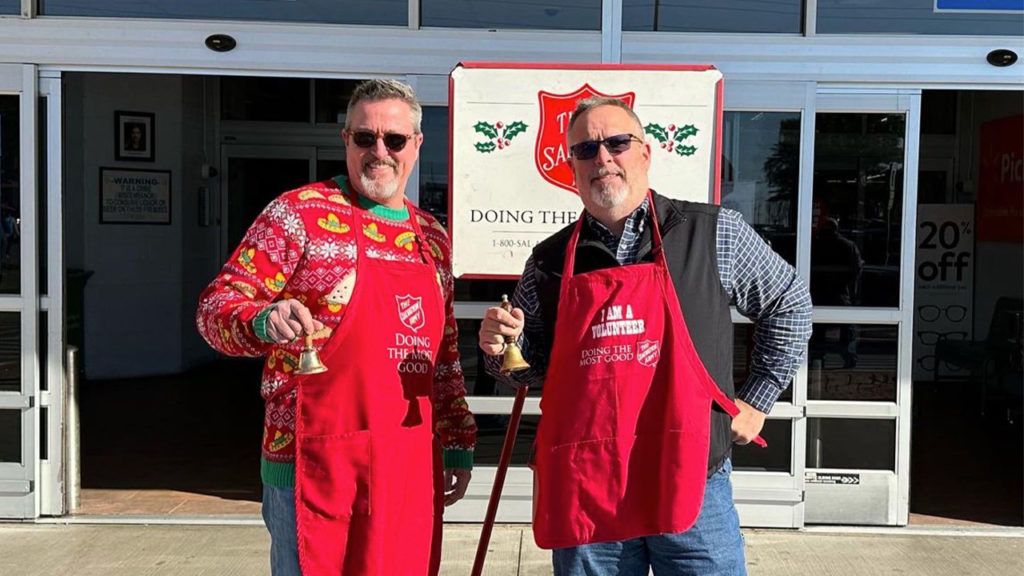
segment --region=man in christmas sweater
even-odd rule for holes
[[[202,294],[197,315],[198,330],[214,349],[232,356],[265,356],[261,391],[266,403],[261,472],[264,487],[263,516],[272,537],[271,560],[273,576],[436,574],[439,561],[441,510],[464,496],[469,479],[477,427],[464,399],[465,389],[458,355],[449,241],[444,229],[432,216],[408,203],[403,192],[422,142],[421,108],[409,86],[389,79],[363,82],[350,97],[344,133],[349,178],[340,177],[281,194],[261,213],[218,276]],[[328,372],[312,375],[294,374],[306,335],[311,335]]]

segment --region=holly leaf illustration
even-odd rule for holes
[[[693,146],[677,146],[674,150],[678,155],[683,156],[690,156],[696,153],[697,148]]]
[[[668,139],[668,133],[665,128],[658,124],[651,123],[644,127],[644,132],[651,135],[660,142],[665,143]]]
[[[489,153],[495,150],[496,146],[494,142],[489,141],[487,142],[479,142],[474,144],[477,151],[483,153]]]
[[[506,127],[503,133],[503,137],[510,140],[517,135],[525,131],[528,126],[524,123],[520,121],[515,121],[517,122],[513,122]]]
[[[698,132],[698,130],[693,124],[680,127],[676,132],[673,139],[677,142],[681,142],[691,136],[695,136]]]
[[[485,135],[486,137],[491,138],[496,138],[498,135],[494,126],[491,124],[481,121],[474,124],[474,130]]]

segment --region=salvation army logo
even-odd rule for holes
[[[399,318],[403,325],[415,331],[417,331],[425,325],[425,317],[422,306],[422,297],[404,296],[396,296],[396,300],[398,307],[398,312]]]
[[[568,163],[568,154],[566,139],[570,117],[579,100],[596,96],[621,99],[632,108],[635,98],[635,92],[630,92],[618,95],[611,95],[598,92],[587,83],[571,94],[555,94],[543,91],[538,92],[540,115],[540,122],[535,149],[535,161],[538,171],[545,180],[559,187],[577,194],[572,166]]]
[[[660,357],[660,341],[645,340],[638,343],[636,359],[641,365],[648,366],[654,366],[658,361]]]

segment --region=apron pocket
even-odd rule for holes
[[[300,474],[302,504],[315,514],[328,518],[346,518],[355,515],[370,515],[371,447],[369,430],[364,430],[342,435],[312,436],[301,438],[298,447],[301,452],[302,468]]]
[[[624,488],[625,472],[617,439],[610,438],[560,445],[551,449],[546,466],[539,467],[547,481],[543,487],[549,510],[561,509],[566,506],[576,511],[577,515],[568,514],[566,519],[571,525],[570,531],[578,538],[586,540],[592,536],[596,527],[614,526],[619,515]]]

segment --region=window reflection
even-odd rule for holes
[[[815,324],[809,345],[808,358],[808,400],[895,401],[897,396],[898,327],[893,326],[844,324]]]
[[[20,0],[0,0],[0,14],[20,14]]]
[[[420,149],[419,166],[419,206],[432,214],[443,225],[447,226],[448,218],[448,107],[427,106],[423,108],[422,127],[424,142]]]
[[[533,0],[421,0],[421,25],[427,27],[530,29],[597,30],[601,29],[602,0],[560,0],[556,2],[540,3]]]
[[[828,468],[851,469],[884,470],[895,471],[896,424],[894,420],[808,418],[807,427],[806,464],[807,468]]]
[[[734,470],[751,471],[782,472],[789,473],[791,469],[792,420],[786,419],[767,419],[760,434],[768,444],[767,448],[763,448],[752,443],[745,445],[737,445],[733,447],[732,456]]]
[[[733,0],[727,3],[716,0],[623,0],[622,16],[623,30],[630,31],[724,32],[757,33],[800,33],[801,29],[803,0],[775,0],[768,2],[757,0]]]
[[[406,26],[408,22],[408,0],[376,0],[369,2],[358,0],[291,0],[287,1],[247,0],[233,0],[229,2],[206,0],[196,0],[171,2],[152,0],[45,0],[41,7],[41,13],[46,15],[106,17],[171,18],[309,22],[324,23]]]
[[[0,410],[0,463],[20,463],[22,460],[22,445],[21,410]]]
[[[741,212],[746,220],[789,263],[795,265],[797,196],[799,177],[800,118],[799,112],[726,112],[724,116],[722,174],[722,206]]]
[[[356,80],[342,80],[319,79],[314,80],[315,88],[316,123],[330,123],[339,124],[343,123],[347,110],[348,101],[360,81]]]
[[[14,95],[0,95],[0,294],[20,294],[20,235],[21,231],[20,210],[20,130],[19,97]]]
[[[221,78],[221,120],[284,122],[310,122],[310,80],[298,78],[246,77],[225,76]]]
[[[810,289],[814,305],[853,306],[897,306],[900,292],[899,279],[902,213],[903,209],[903,169],[905,120],[903,115],[822,113],[817,116],[813,199]]]
[[[0,392],[20,392],[22,388],[22,379],[21,370],[22,366],[21,351],[21,317],[19,312],[0,312]]]
[[[1024,26],[1024,15],[1017,13],[987,13],[939,12],[935,10],[936,4],[934,0],[817,0],[817,32],[844,34],[854,33],[899,34],[911,33],[929,34],[992,35],[1019,36]]]

